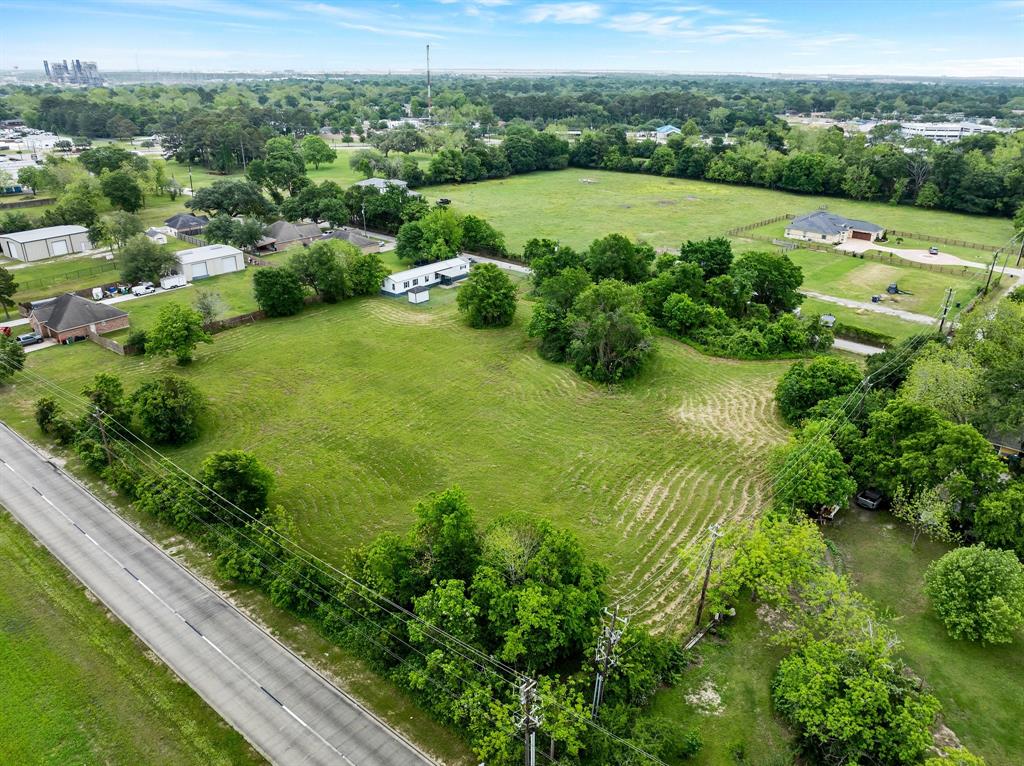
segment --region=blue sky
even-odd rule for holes
[[[522,69],[871,74],[1024,77],[1024,0],[811,0],[671,2],[660,0],[574,0],[570,2],[531,2],[527,0],[398,0],[390,2],[195,0],[4,0],[3,24],[0,28],[0,68],[41,69],[42,58],[96,60],[102,70],[157,69],[231,70],[394,71],[423,68],[424,45],[430,43],[435,69]]]

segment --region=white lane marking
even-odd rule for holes
[[[194,626],[187,619],[127,568],[109,551],[101,545],[60,508],[35,487],[23,479],[21,480],[37,493],[41,499],[53,508],[69,523],[73,526],[95,545],[113,562],[122,570],[130,576],[159,602],[165,608],[180,620],[227,661],[233,667],[264,693],[276,702],[278,706],[318,739],[328,748],[337,754],[350,766],[356,766],[346,755],[282,703],[251,675]],[[11,465],[0,459],[14,474],[18,475]]]

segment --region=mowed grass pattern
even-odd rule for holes
[[[643,616],[665,629],[693,618],[685,609],[697,579],[677,554],[713,520],[756,513],[761,497],[757,476],[770,448],[786,438],[773,403],[773,386],[788,362],[745,363],[709,358],[666,338],[658,341],[658,356],[639,380],[609,388],[588,384],[567,367],[542,361],[524,332],[529,306],[524,302],[513,328],[480,332],[465,327],[450,300],[415,307],[397,299],[371,298],[312,308],[297,318],[269,321],[219,334],[213,346],[201,346],[194,365],[179,369],[168,361],[119,357],[90,343],[30,355],[28,368],[77,392],[99,371],[118,372],[132,389],[151,376],[169,371],[192,379],[210,400],[203,436],[198,443],[169,454],[194,469],[209,451],[228,448],[250,449],[272,468],[278,480],[272,498],[295,513],[306,545],[333,561],[344,561],[346,551],[384,530],[406,531],[413,522],[412,507],[426,494],[461,484],[484,523],[505,511],[529,512],[578,533],[592,554],[610,568],[615,593],[649,584],[639,605]],[[21,381],[0,398],[0,413],[36,436],[30,408],[41,392]]]
[[[1007,219],[973,216],[911,207],[795,194],[750,187],[586,169],[572,168],[555,172],[541,172],[479,183],[431,187],[421,190],[428,200],[449,197],[456,212],[482,215],[504,233],[511,248],[518,251],[530,237],[550,237],[577,248],[586,247],[594,238],[617,232],[648,242],[657,247],[678,248],[683,241],[723,235],[730,229],[785,214],[799,215],[826,205],[829,210],[852,218],[865,219],[889,228],[998,245],[1012,237],[1012,223]]]

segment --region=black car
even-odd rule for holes
[[[861,507],[870,510],[876,510],[880,508],[884,501],[884,497],[882,493],[875,489],[865,489],[855,495],[855,503]]]

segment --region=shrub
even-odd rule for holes
[[[926,592],[951,637],[986,643],[1010,643],[1016,632],[1024,623],[1024,568],[1013,552],[986,548],[983,544],[953,550],[931,564],[926,573]]]
[[[297,314],[304,308],[304,298],[303,287],[298,276],[288,268],[271,268],[258,269],[253,276],[254,295],[258,304],[268,317],[283,317]]]
[[[160,444],[179,445],[187,443],[199,436],[198,420],[204,406],[204,399],[196,387],[185,379],[173,376],[167,376],[145,384],[134,392],[131,399],[136,423],[141,435]]]
[[[470,326],[477,328],[509,326],[516,312],[517,294],[516,288],[506,273],[493,263],[480,263],[473,267],[468,278],[458,291],[456,299],[459,311],[466,315]]]
[[[796,362],[781,378],[776,388],[776,399],[784,419],[793,425],[799,422],[812,407],[820,401],[837,395],[848,394],[858,386],[861,380],[861,372],[855,364],[835,357],[821,356],[807,362]]]
[[[199,478],[207,486],[219,495],[247,512],[257,514],[266,508],[268,496],[273,484],[273,475],[250,453],[240,450],[224,450],[209,455],[202,463]],[[245,522],[244,518],[225,518],[224,521],[237,525]],[[236,516],[243,517],[243,513]]]
[[[57,402],[53,399],[49,397],[43,397],[36,401],[35,410],[35,419],[38,426],[43,433],[50,434],[53,422],[60,413],[60,408]]]

